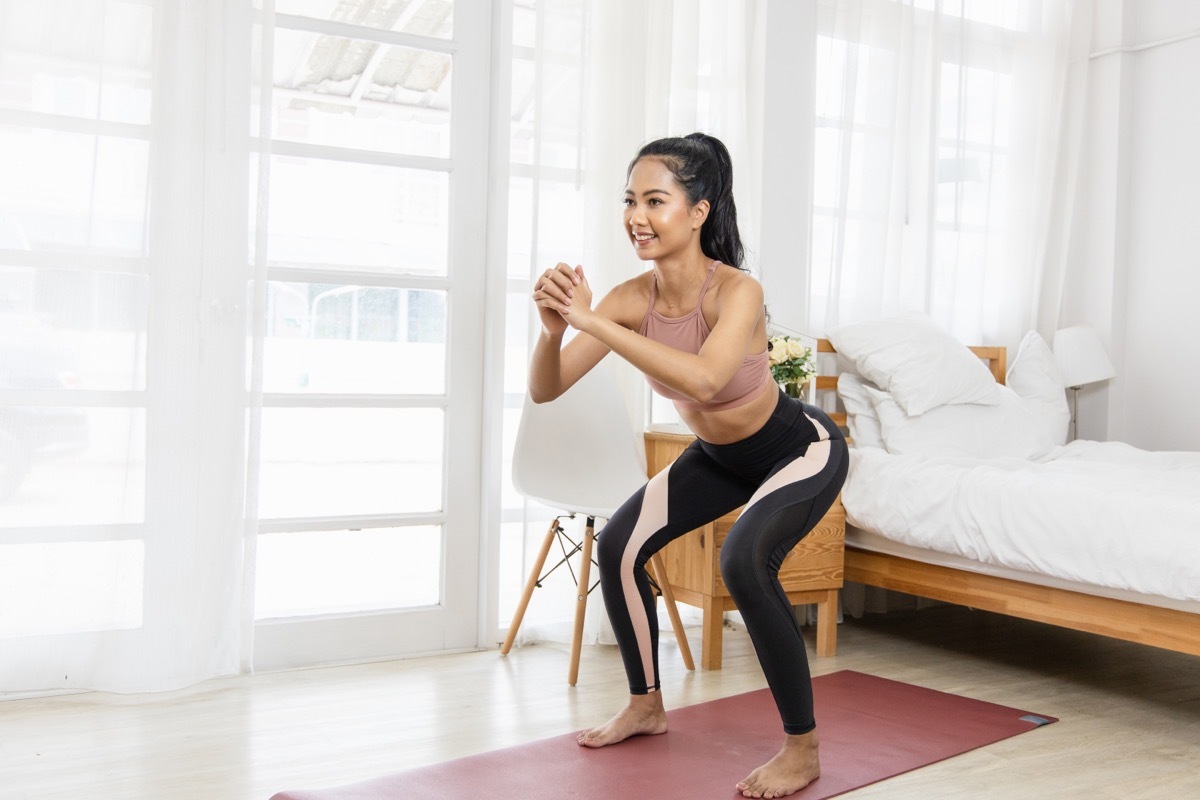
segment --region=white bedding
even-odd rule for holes
[[[880,448],[852,448],[849,475],[842,493],[848,523],[904,544],[1023,571],[1039,573],[1066,580],[1186,601],[1200,601],[1200,452],[1145,452],[1121,443],[1078,441],[1058,447],[1034,462],[1015,458],[981,459],[891,454]]]

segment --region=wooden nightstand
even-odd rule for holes
[[[662,552],[675,600],[703,609],[701,666],[706,669],[721,669],[722,655],[723,613],[736,608],[720,576],[719,550],[724,538],[738,515],[740,509],[673,541]],[[778,577],[792,604],[818,604],[817,656],[832,656],[836,651],[838,592],[842,585],[845,524],[845,512],[839,499],[823,519],[792,551],[785,560]],[[691,435],[650,431],[645,434],[648,473],[652,476],[670,464],[695,439]]]

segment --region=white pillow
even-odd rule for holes
[[[838,377],[837,392],[847,413],[847,426],[855,447],[884,447],[880,425],[871,398],[865,390],[867,385],[856,375],[851,373],[843,373]]]
[[[907,313],[888,318],[843,326],[831,332],[828,337],[838,351],[853,361],[857,372],[869,381],[889,392],[902,409],[909,415],[919,415],[943,405],[969,403],[993,405],[1000,402],[998,386],[992,374],[970,350],[939,327],[928,314]]]
[[[1036,331],[1029,331],[1021,342],[1016,356],[1007,374],[1006,382],[1037,416],[1039,424],[1044,426],[1047,436],[1058,446],[1066,443],[1070,421],[1070,411],[1060,370],[1049,346]]]
[[[989,406],[977,404],[954,404],[941,406],[919,416],[908,416],[889,394],[868,386],[864,389],[871,398],[878,417],[885,446],[889,453],[982,458],[1017,458],[1026,460],[1036,458],[1049,451],[1055,444],[1046,434],[1045,428],[1038,424],[1037,414],[1008,387],[996,384],[1000,402]]]

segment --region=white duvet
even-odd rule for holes
[[[849,523],[902,543],[1015,569],[1113,588],[1183,600],[1200,601],[1200,452],[1146,452],[1121,443],[1077,441],[1055,449],[1039,460],[1001,459],[986,460],[890,454],[879,448],[852,448],[849,475],[841,495]]]

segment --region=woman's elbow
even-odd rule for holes
[[[722,387],[717,385],[711,380],[701,378],[696,380],[686,393],[691,396],[694,402],[705,404],[711,402],[719,392]]]
[[[531,401],[535,404],[541,404],[555,400],[563,393],[560,391],[556,392],[543,387],[529,385],[529,394]]]

